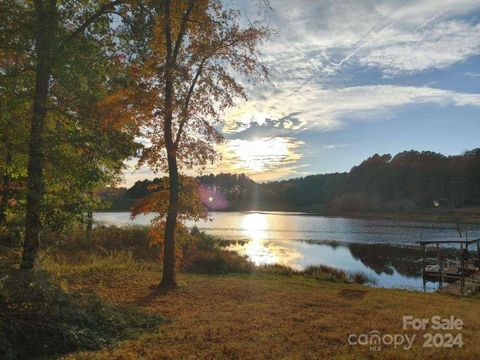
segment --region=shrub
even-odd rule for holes
[[[314,266],[309,266],[301,273],[305,276],[312,277],[317,279],[338,282],[351,282],[359,284],[372,283],[376,281],[369,277],[364,273],[360,271],[348,273],[342,270],[336,268],[323,265],[316,265]]]
[[[225,246],[225,240],[223,240],[214,236],[207,234],[204,232],[199,231],[197,227],[193,227],[191,231],[191,235],[195,240],[190,244],[190,248],[194,248],[200,250],[211,250],[218,249]]]
[[[60,254],[71,257],[71,262],[79,262],[93,254],[102,256],[121,251],[131,253],[134,259],[139,260],[156,260],[161,256],[160,247],[155,245],[151,247],[148,232],[148,227],[141,226],[121,227],[111,226],[107,227],[103,226],[98,226],[93,229],[89,235],[83,228],[72,229],[68,234],[50,233],[43,234],[42,241],[50,254]]]
[[[313,266],[308,266],[301,274],[318,279],[322,280],[333,281],[337,281],[348,282],[348,277],[346,273],[342,270],[336,268],[323,265],[317,265]]]
[[[223,274],[230,273],[247,273],[252,271],[253,265],[252,263],[248,261],[246,257],[242,256],[235,252],[218,249],[198,249],[187,252],[184,258],[183,270],[187,272],[196,273]]]
[[[283,265],[279,264],[267,264],[269,265],[264,265],[256,266],[254,270],[256,273],[265,274],[279,275],[284,276],[300,275],[303,273],[288,266]]]
[[[5,267],[13,266],[17,266],[20,261],[21,257],[21,251],[19,248],[7,247],[0,245],[0,270]]]
[[[23,217],[16,214],[8,214],[6,221],[0,225],[0,245],[6,246],[17,247],[21,245],[23,240],[24,221]]]
[[[348,274],[350,281],[358,284],[375,283],[376,281],[375,279],[371,278],[364,273],[360,271],[356,271],[358,272],[353,272]]]
[[[85,350],[95,350],[119,340],[133,337],[143,331],[157,327],[163,321],[162,317],[143,314],[133,307],[121,307],[103,304],[93,293],[83,292],[67,293],[53,282],[49,274],[43,271],[27,271],[7,269],[0,271],[0,353],[3,359],[32,359],[52,357],[74,351]]]
[[[190,233],[193,239],[183,250],[184,255],[182,267],[185,272],[198,273],[218,274],[235,273],[247,273],[252,271],[254,264],[248,261],[247,257],[239,255],[237,252],[224,250],[225,242],[218,238],[200,231],[195,226]]]

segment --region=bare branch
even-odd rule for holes
[[[189,88],[182,111],[182,117],[176,137],[175,144],[176,148],[177,147],[186,122],[188,119],[188,109],[190,101],[192,95],[197,82],[203,70],[203,69],[206,59],[204,59],[200,64]]]
[[[178,55],[179,50],[183,40],[184,34],[185,36],[188,21],[192,10],[193,10],[194,2],[195,1],[191,0],[189,2],[189,6],[183,16],[182,21],[180,28],[180,30],[177,38],[175,44],[172,56],[172,61],[175,62]]]
[[[88,17],[84,23],[80,26],[72,33],[71,33],[69,38],[74,38],[81,34],[82,33],[92,24],[99,18],[104,15],[108,12],[113,10],[116,6],[121,4],[125,2],[127,0],[115,0],[101,6],[97,11]]]

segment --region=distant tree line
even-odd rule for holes
[[[400,212],[438,207],[453,208],[480,206],[480,149],[476,149],[457,156],[446,156],[433,152],[406,151],[393,156],[389,154],[382,155],[376,154],[354,167],[349,172],[314,175],[286,180],[258,184],[244,174],[223,174],[202,176],[197,178],[201,191],[205,192],[204,201],[211,209],[224,210],[322,210],[327,209],[335,211],[396,211]],[[160,183],[161,179],[139,181],[129,189],[123,192],[121,198],[137,199],[144,197],[151,191],[151,185]],[[220,204],[215,200],[219,197],[225,199]]]

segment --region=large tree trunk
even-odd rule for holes
[[[32,269],[36,262],[40,241],[39,237],[41,225],[40,217],[43,199],[44,184],[43,175],[43,160],[44,156],[43,137],[44,126],[46,121],[48,88],[51,75],[51,49],[55,33],[54,29],[55,25],[56,0],[35,0],[36,25],[35,48],[37,58],[35,90],[33,99],[32,120],[30,132],[27,185],[26,224],[21,269]]]
[[[177,162],[175,154],[173,154],[168,156],[169,173],[169,204],[166,221],[165,228],[163,263],[163,275],[160,287],[165,288],[171,288],[176,287],[175,260],[175,233],[177,221],[178,207],[179,181]]]
[[[175,236],[178,213],[179,183],[179,177],[177,159],[177,151],[178,141],[174,139],[172,126],[173,118],[173,111],[175,100],[174,73],[178,53],[184,36],[186,31],[188,19],[193,8],[194,2],[190,0],[189,6],[182,18],[182,22],[177,39],[173,41],[171,29],[171,0],[163,0],[164,19],[163,24],[165,32],[166,54],[166,63],[164,69],[165,86],[164,101],[164,136],[167,153],[169,180],[169,204],[166,219],[164,241],[163,268],[163,276],[159,287],[166,288],[171,288],[176,287],[175,268]],[[178,131],[181,132],[181,125]]]
[[[166,47],[166,64],[164,70],[165,83],[164,122],[163,132],[167,153],[169,180],[169,204],[167,214],[165,227],[163,257],[163,273],[160,288],[171,288],[176,287],[175,268],[175,234],[178,211],[178,169],[176,155],[176,149],[173,138],[172,126],[174,97],[173,70],[175,61],[173,53],[173,45],[170,26],[170,0],[165,0],[163,4],[165,13],[164,24]]]

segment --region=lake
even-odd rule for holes
[[[229,248],[247,256],[257,265],[278,263],[300,269],[310,265],[322,264],[339,268],[349,272],[362,271],[373,280],[372,285],[391,288],[423,289],[423,281],[421,277],[421,264],[422,254],[419,247],[415,242],[424,239],[441,239],[459,237],[455,224],[413,221],[349,219],[328,217],[296,213],[274,212],[212,212],[210,221],[190,222],[186,225],[190,227],[197,226],[201,231],[232,241]],[[98,224],[123,226],[134,225],[148,225],[155,215],[140,216],[132,220],[128,212],[100,212],[94,214],[94,219]],[[470,226],[469,238],[480,237],[480,226]],[[437,288],[437,284],[427,283],[426,290],[433,290]],[[428,256],[435,257],[434,252]]]

